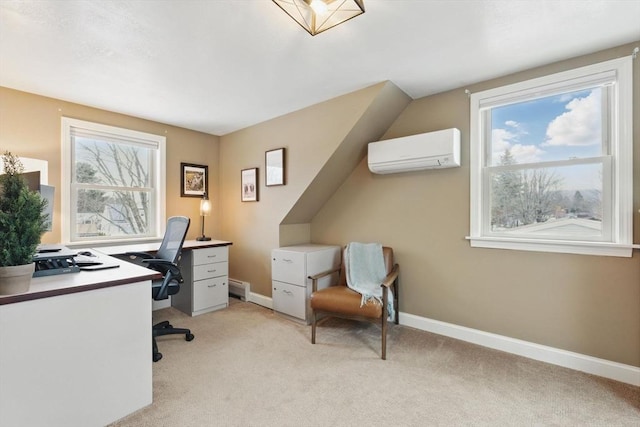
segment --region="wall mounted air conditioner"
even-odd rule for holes
[[[368,165],[371,172],[379,174],[397,173],[427,169],[456,167],[460,166],[460,131],[455,128],[369,143],[368,148]]]

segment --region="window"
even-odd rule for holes
[[[81,242],[140,240],[162,237],[165,219],[165,137],[68,118],[62,118],[62,219],[62,239],[70,243]]]
[[[472,247],[482,247],[631,257],[632,247],[632,64],[630,57],[610,61],[482,92],[471,95],[471,234],[469,238]]]

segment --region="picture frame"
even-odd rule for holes
[[[181,163],[181,192],[180,197],[194,197],[201,198],[208,193],[208,166],[188,163]]]
[[[265,152],[265,186],[272,186],[285,185],[285,147],[271,150]]]
[[[258,168],[250,168],[241,170],[241,202],[255,202],[259,201],[259,193],[258,172]]]

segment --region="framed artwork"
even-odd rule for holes
[[[208,166],[204,165],[191,164],[187,163],[181,163],[181,197],[195,197],[202,198],[208,191]]]
[[[285,148],[279,148],[265,152],[265,185],[270,186],[285,185]]]
[[[258,168],[251,168],[249,169],[243,169],[241,172],[241,198],[242,202],[259,201],[258,192]]]

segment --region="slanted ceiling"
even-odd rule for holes
[[[353,127],[338,145],[335,150],[283,219],[282,224],[298,224],[309,223],[314,216],[341,185],[366,155],[368,143],[379,140],[380,138],[412,100],[409,96],[391,82],[386,82],[378,86],[380,87]]]

